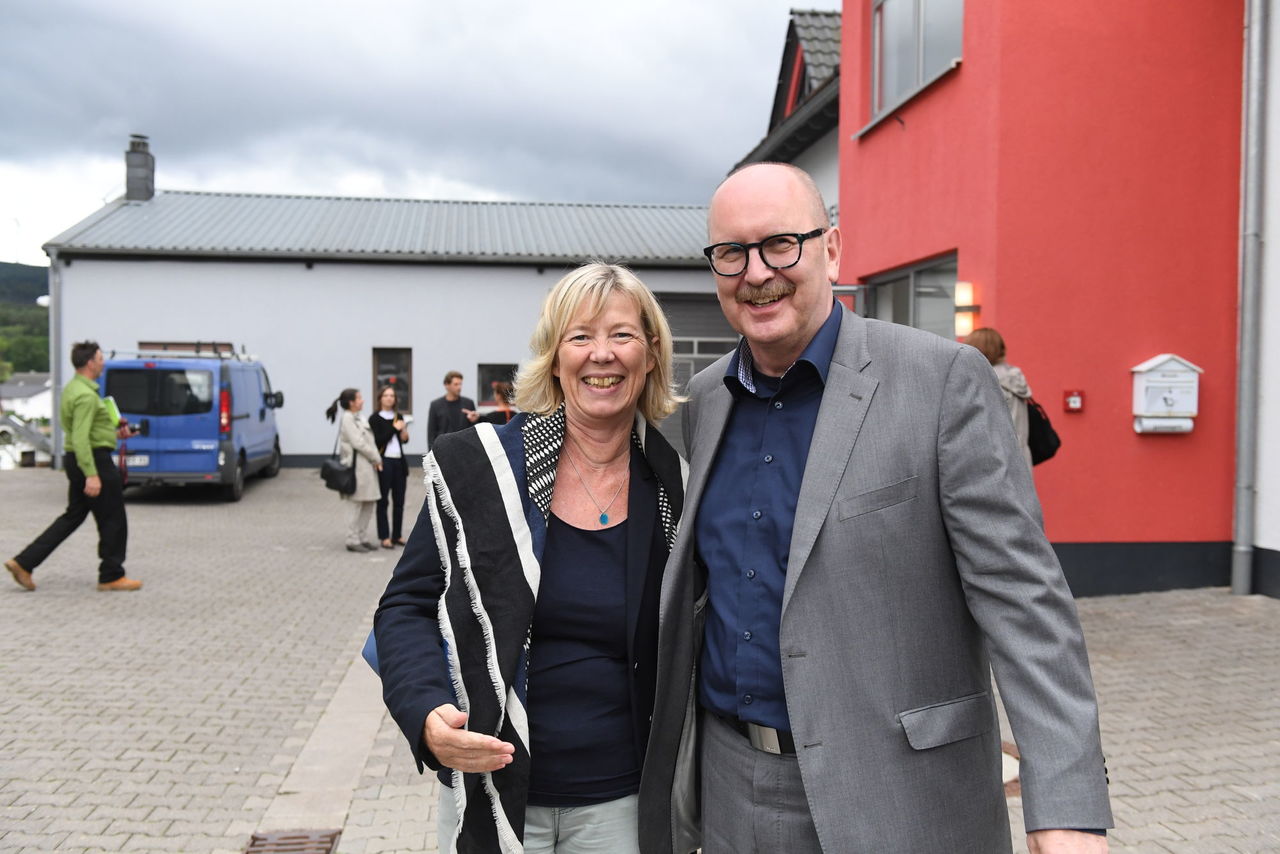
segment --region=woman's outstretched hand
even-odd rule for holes
[[[443,704],[431,712],[424,723],[423,737],[427,747],[442,765],[467,773],[482,773],[500,769],[513,762],[514,746],[494,737],[468,731],[463,728],[469,716],[451,704]]]

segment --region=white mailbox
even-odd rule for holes
[[[1202,369],[1189,361],[1174,354],[1166,353],[1154,357],[1132,368],[1133,378],[1133,411],[1135,433],[1185,433],[1191,431],[1198,411],[1198,382]]]

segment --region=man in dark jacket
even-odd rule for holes
[[[437,436],[467,428],[472,425],[465,412],[476,410],[476,405],[471,399],[461,396],[463,376],[460,372],[451,369],[444,377],[445,395],[432,401],[429,407],[427,422],[427,438],[428,450],[433,445]]]

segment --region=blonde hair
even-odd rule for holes
[[[559,379],[553,374],[561,341],[571,322],[584,306],[594,315],[599,313],[614,293],[624,294],[634,302],[639,311],[646,346],[656,363],[649,373],[637,405],[646,420],[653,424],[671,414],[684,399],[673,386],[672,337],[665,315],[651,291],[627,267],[593,262],[579,267],[560,279],[547,295],[530,342],[532,358],[520,367],[515,382],[515,404],[523,411],[543,415],[553,412],[565,399]]]

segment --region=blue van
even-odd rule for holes
[[[104,396],[112,398],[121,414],[139,433],[122,442],[128,485],[175,484],[220,485],[228,501],[240,501],[246,477],[256,473],[269,478],[279,473],[281,453],[274,410],[283,406],[284,393],[272,390],[266,370],[255,358],[220,349],[214,355],[168,351],[132,354],[132,358],[119,358],[111,352],[99,382]]]

